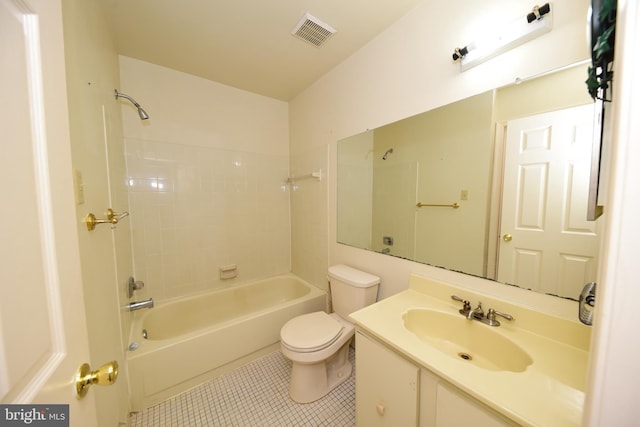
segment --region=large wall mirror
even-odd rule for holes
[[[578,64],[484,93],[338,141],[337,242],[494,280],[549,294],[576,299],[585,283],[596,280],[600,221],[587,221],[587,203],[593,132],[594,104],[586,89],[587,64]]]

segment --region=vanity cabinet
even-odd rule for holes
[[[415,365],[391,350],[380,344],[368,336],[358,332],[356,336],[356,425],[364,427],[381,427],[416,426],[418,419],[418,404],[420,369]]]
[[[456,427],[463,425],[472,425],[476,427],[501,427],[518,425],[455,387],[428,370],[417,365],[359,330],[356,334],[356,426],[361,427],[387,426]]]

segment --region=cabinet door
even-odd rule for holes
[[[417,422],[419,368],[375,341],[359,332],[356,335],[356,425],[363,427],[387,426],[398,427],[416,426]]]
[[[435,427],[456,427],[466,425],[473,425],[473,427],[495,427],[518,426],[516,424],[489,408],[455,388],[443,382],[438,382],[437,387],[436,420]]]

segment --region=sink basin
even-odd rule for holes
[[[461,315],[455,315],[427,309],[410,309],[403,315],[404,327],[411,332],[422,341],[447,354],[456,359],[470,363],[482,368],[495,371],[501,371],[522,372],[532,363],[532,359],[523,349],[513,342],[495,331],[492,327],[473,320],[469,320]]]

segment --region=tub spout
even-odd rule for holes
[[[149,299],[142,301],[135,301],[130,303],[125,306],[128,311],[133,311],[145,308],[150,308],[154,307],[153,297]]]

